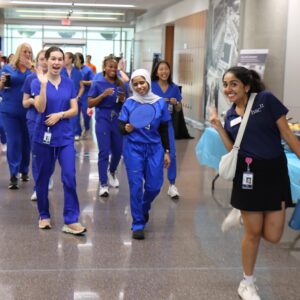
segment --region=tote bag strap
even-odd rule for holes
[[[251,93],[246,109],[245,113],[244,115],[240,126],[238,132],[233,148],[239,149],[240,147],[241,141],[247,124],[251,109],[253,105],[255,97],[256,97],[257,93]]]

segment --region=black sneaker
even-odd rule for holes
[[[10,179],[10,182],[8,188],[11,189],[19,189],[18,182],[18,180],[16,176],[12,176]]]
[[[132,237],[133,239],[142,240],[145,238],[144,234],[144,230],[137,230],[132,232]]]
[[[21,181],[26,182],[28,182],[29,181],[29,177],[27,173],[22,173],[21,176]]]

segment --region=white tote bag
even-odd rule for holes
[[[232,150],[228,153],[222,156],[219,165],[219,175],[223,178],[227,180],[233,180],[233,179],[235,175],[238,156],[238,152],[240,148],[240,144],[243,136],[250,113],[256,94],[257,93],[251,93],[251,94],[245,113],[238,132],[237,137],[233,146]]]

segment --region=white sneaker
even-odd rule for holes
[[[109,185],[115,188],[119,187],[119,181],[115,174],[116,173],[110,173],[112,172],[108,171],[108,179]]]
[[[169,187],[168,191],[168,195],[173,199],[178,199],[179,197],[180,196],[176,186],[173,184],[172,183]]]
[[[107,185],[105,186],[100,185],[99,194],[100,197],[108,197],[109,195],[109,190]]]
[[[36,191],[34,191],[31,197],[31,201],[37,201],[37,196]]]
[[[261,300],[261,299],[257,292],[258,288],[256,287],[254,283],[250,284],[246,283],[247,282],[243,279],[240,283],[240,284],[237,291],[238,291],[238,295],[240,296],[242,300]]]
[[[233,208],[226,217],[223,222],[221,226],[221,229],[224,233],[232,228],[240,226],[242,222],[241,221],[241,213],[239,209]]]
[[[49,182],[48,186],[48,190],[52,190],[53,188],[54,183],[53,182],[53,176],[51,176]]]

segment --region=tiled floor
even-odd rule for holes
[[[214,195],[211,194],[211,181],[215,175],[213,170],[200,166],[195,157],[194,149],[200,134],[191,130],[196,140],[177,140],[178,174],[177,185],[182,196],[179,201],[171,201],[166,193],[168,185],[165,183],[160,195],[154,203],[144,241],[131,240],[130,227],[131,222],[127,180],[122,162],[119,170],[120,188],[112,190],[109,198],[100,200],[98,195],[97,149],[92,139],[77,142],[77,188],[82,210],[81,222],[89,228],[86,237],[76,237],[62,233],[62,187],[60,181],[60,168],[57,163],[54,181],[54,190],[50,192],[53,229],[48,231],[38,230],[38,216],[35,202],[30,201],[33,182],[22,183],[19,191],[7,190],[9,176],[5,155],[0,155],[0,195],[0,300],[44,300],[53,299],[64,300],[95,299],[115,300],[190,300],[220,300],[239,299],[236,292],[242,273],[240,259],[239,242],[242,235],[242,229],[223,234],[220,229],[220,225],[229,208],[230,184],[218,179]],[[256,270],[257,281],[262,300],[300,300],[300,243],[295,240],[300,237],[298,232],[294,232],[287,227],[281,243],[275,246],[262,242]]]

